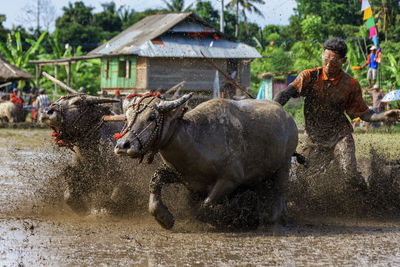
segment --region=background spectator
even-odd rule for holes
[[[47,108],[51,105],[51,102],[49,98],[45,93],[45,89],[43,88],[42,87],[39,91],[39,95],[36,100],[36,105],[37,119],[41,120],[40,119],[41,115],[45,110]]]

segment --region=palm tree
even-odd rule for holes
[[[163,1],[167,6],[167,10],[171,12],[185,12],[192,8],[193,4],[193,3],[188,6],[184,9],[184,0],[174,0],[166,1],[168,0],[163,0]]]
[[[393,24],[396,18],[396,13],[394,9],[395,6],[398,5],[398,1],[392,0],[382,0],[382,3],[378,8],[374,16],[377,22],[377,24],[378,28],[382,30],[384,32],[385,36],[385,41],[387,41],[387,34],[389,29]]]
[[[240,13],[240,14],[243,18],[246,25],[247,25],[247,18],[246,11],[253,13],[253,12],[260,16],[264,18],[264,16],[262,13],[254,4],[265,4],[264,0],[232,0],[225,6],[228,8],[232,10],[235,8],[236,18],[237,19],[235,27],[235,37],[239,36],[238,35],[239,21],[239,6],[243,7]]]

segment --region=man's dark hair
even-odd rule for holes
[[[324,46],[324,50],[330,50],[338,54],[343,58],[346,56],[348,49],[346,44],[343,39],[336,37],[335,37],[325,41]]]

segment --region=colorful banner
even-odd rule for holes
[[[378,39],[376,35],[375,34],[372,38],[372,40],[375,46],[377,47],[378,45]]]
[[[365,11],[364,9],[364,15],[363,20],[367,20],[368,18],[372,17],[372,10],[370,6],[369,9],[368,7]]]
[[[376,36],[376,26],[375,25],[373,26],[369,29],[370,33],[369,39],[370,37],[370,39],[374,37],[372,36]]]
[[[370,5],[368,0],[362,0],[362,4],[361,11],[363,11],[370,7]]]
[[[367,29],[369,29],[376,24],[375,23],[375,22],[373,17],[369,17],[371,18],[367,19],[367,24],[366,22]]]

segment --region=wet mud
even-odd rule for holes
[[[80,217],[64,201],[67,186],[66,167],[72,160],[72,152],[54,145],[50,139],[51,131],[44,129],[0,129],[0,264],[7,266],[62,266],[81,265],[144,266],[193,265],[202,266],[217,265],[221,266],[244,265],[254,266],[267,265],[400,265],[400,239],[398,162],[374,151],[367,155],[362,169],[375,189],[365,195],[347,189],[339,182],[334,184],[331,174],[316,180],[297,179],[291,181],[288,198],[288,205],[283,226],[277,229],[262,224],[256,229],[238,231],[224,228],[224,224],[235,225],[236,216],[224,215],[226,219],[217,227],[199,220],[187,209],[190,205],[186,191],[179,185],[169,185],[165,193],[165,203],[177,219],[173,230],[163,230],[147,212],[148,194],[148,182],[157,166],[131,167],[138,161],[124,158],[127,163],[120,170],[129,186],[114,189],[113,181],[121,181],[121,177],[103,180],[91,198],[93,203],[90,213]],[[229,204],[232,209],[256,197],[251,189],[230,200]],[[238,209],[249,222],[252,218],[252,210]],[[110,193],[114,200],[111,205],[107,200]],[[226,212],[224,207],[217,212]]]

